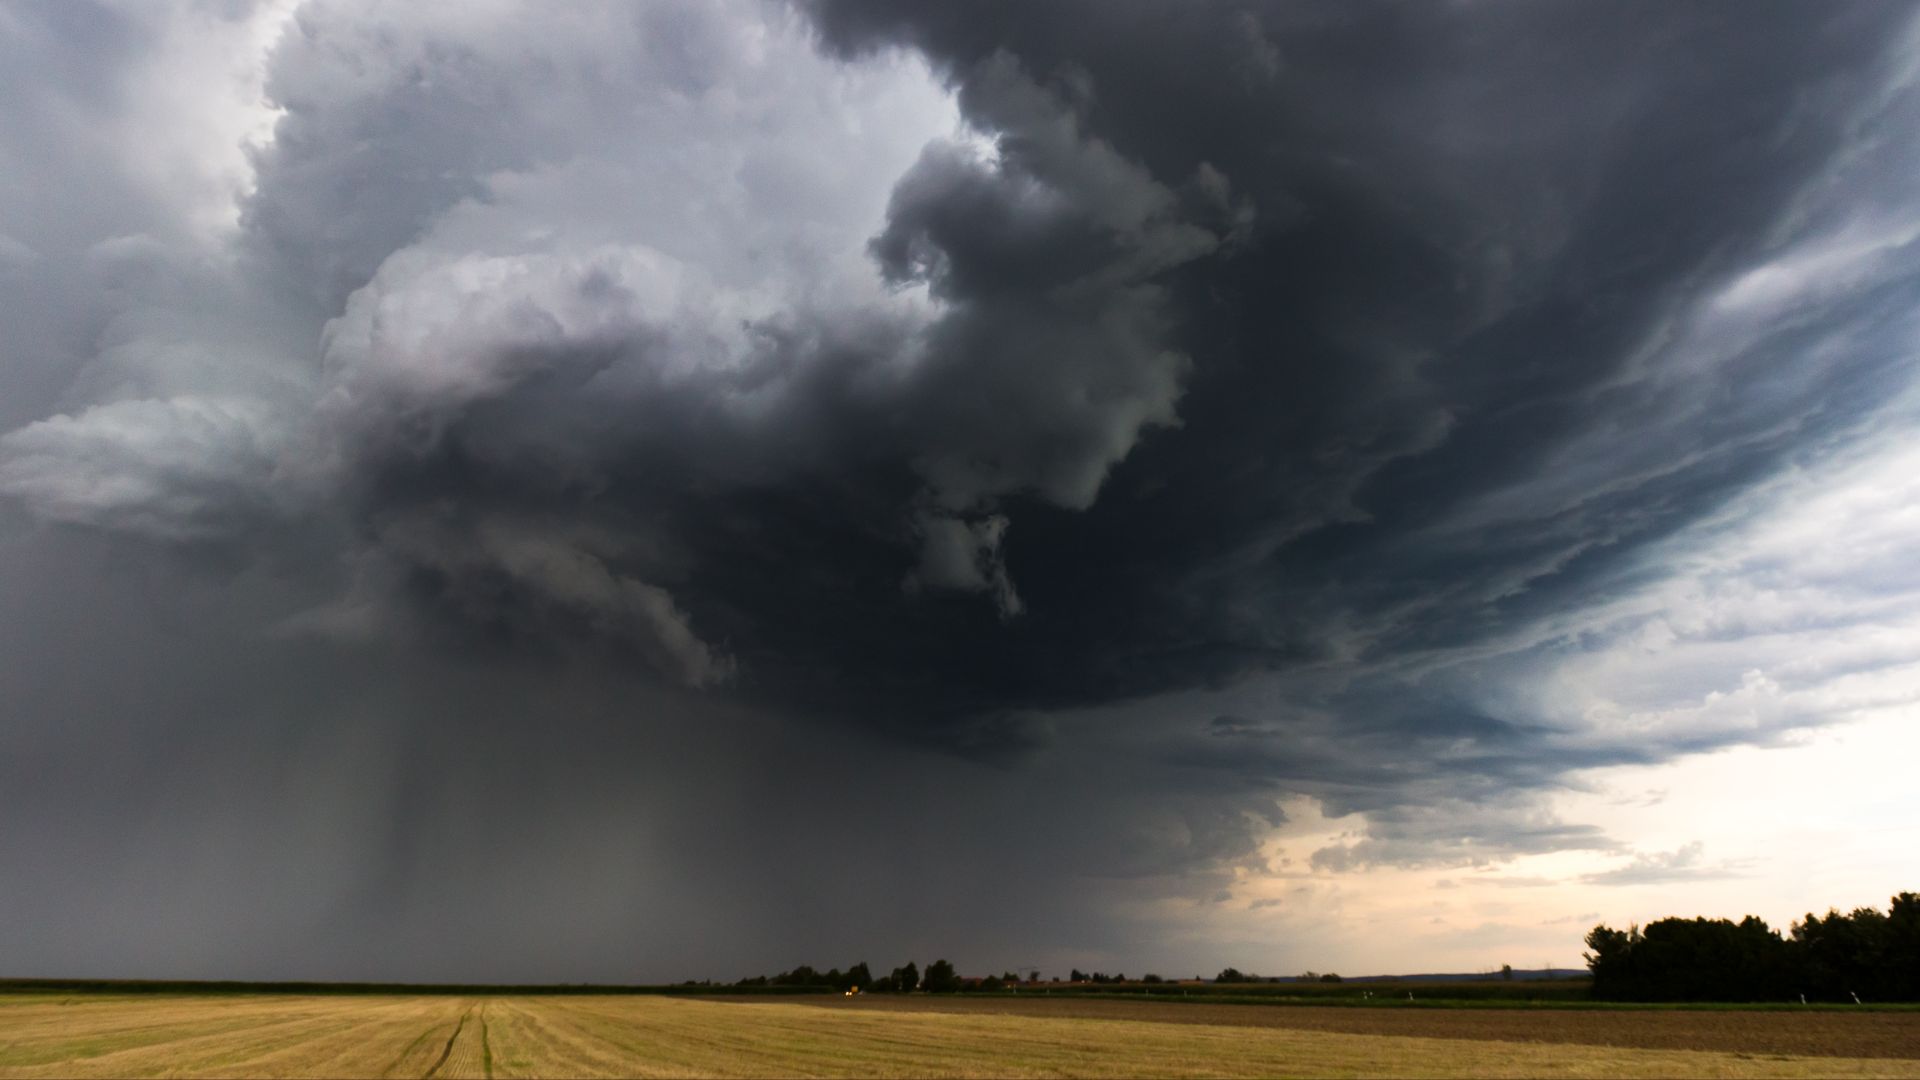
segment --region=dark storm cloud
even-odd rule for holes
[[[105,219],[50,180],[1,200],[0,273],[63,284],[64,307],[19,313],[37,358],[3,376],[35,405],[0,440],[12,566],[58,577],[117,562],[153,568],[146,603],[206,619],[112,695],[84,672],[142,647],[107,589],[75,602],[101,628],[8,673],[43,777],[80,776],[81,747],[114,742],[129,789],[87,788],[102,825],[10,835],[7,858],[77,890],[124,897],[141,857],[108,824],[160,806],[159,849],[217,834],[215,880],[238,879],[284,827],[315,851],[314,893],[268,888],[249,941],[316,920],[390,928],[328,975],[380,969],[377,956],[449,956],[465,934],[581,904],[580,927],[514,937],[502,968],[560,977],[539,950],[578,960],[630,903],[677,927],[753,925],[727,961],[755,965],[797,935],[856,950],[855,922],[903,948],[992,941],[1006,887],[1032,902],[1002,939],[1119,951],[1141,930],[1113,908],[1084,920],[1074,882],[1098,878],[1128,904],[1214,895],[1266,863],[1283,798],[1306,796],[1365,830],[1305,857],[1314,871],[1495,862],[1553,850],[1620,851],[1619,841],[1541,808],[1572,772],[1779,739],[1832,714],[1811,695],[1835,672],[1899,663],[1890,653],[1726,682],[1725,661],[1610,698],[1561,674],[1635,645],[1741,632],[1678,624],[1665,583],[1762,516],[1749,502],[1830,455],[1898,434],[1913,334],[1911,13],[1890,6],[989,4],[652,5],[436,18],[342,1],[301,5],[264,62],[273,138],[255,149],[233,231],[201,243],[154,220]],[[38,76],[3,130],[11,147],[44,138],[31,121],[166,81],[126,59],[266,12],[243,5],[157,21],[33,11],[8,25],[7,55],[64,50],[125,85]],[[51,162],[47,178],[93,169],[160,207],[202,203],[122,160]],[[1773,553],[1695,574],[1724,592],[1692,606],[1739,624],[1738,584],[1766,579]],[[421,914],[498,872],[524,883],[423,937]],[[1891,589],[1891,538],[1846,572]],[[24,585],[13,636],[63,602]],[[784,914],[747,899],[769,874],[795,885]],[[700,950],[654,944],[637,964],[690,965]],[[917,56],[952,90],[964,131],[919,74]],[[327,807],[308,815],[275,791],[277,774]],[[203,799],[185,778],[222,777],[233,787]],[[265,824],[231,821],[221,806],[261,806]],[[161,873],[166,911],[196,902]],[[16,886],[50,920],[53,891]],[[1606,873],[1688,872],[1657,860]],[[50,717],[88,717],[65,741]]]
[[[1820,442],[1858,427],[1904,378],[1909,274],[1898,268],[1830,300],[1828,309],[1739,311],[1737,287],[1779,252],[1837,190],[1884,209],[1900,151],[1861,165],[1855,140],[1908,114],[1896,10],[1852,8],[1819,16],[1783,5],[1742,13],[1636,7],[1344,8],[1103,7],[1098,15],[1065,4],[1001,14],[833,2],[814,9],[826,41],[847,53],[907,41],[943,62],[970,113],[992,131],[991,85],[1014,66],[1076,101],[1084,130],[1159,177],[1220,175],[1252,229],[1241,243],[1160,276],[1175,301],[1169,341],[1190,357],[1176,431],[1144,437],[1085,515],[1011,514],[1005,561],[1053,658],[1032,667],[1042,692],[1099,697],[1201,684],[1347,653],[1388,665],[1494,638],[1628,585],[1640,551]],[[1534,784],[1579,764],[1655,759],[1688,746],[1622,746],[1581,757],[1494,720],[1486,730],[1455,733],[1486,745],[1475,767],[1501,780]],[[1345,742],[1441,739],[1467,703],[1411,699],[1390,684],[1379,698],[1342,690]]]
[[[1857,421],[1901,370],[1902,347],[1871,339],[1894,318],[1904,279],[1853,299],[1845,316],[1776,328],[1713,376],[1762,386],[1702,409],[1633,369],[1681,310],[1754,263],[1809,184],[1852,138],[1843,105],[1873,92],[1894,11],[1857,8],[1823,17],[1815,34],[1795,8],[1769,8],[1765,17],[1647,7],[1440,9],[1375,5],[1259,11],[1129,5],[1094,16],[1064,4],[1002,17],[892,5],[826,4],[816,10],[828,41],[848,50],[907,40],[946,62],[969,107],[1009,63],[1082,89],[1086,130],[1163,177],[1218,171],[1250,209],[1256,231],[1241,248],[1179,268],[1165,285],[1182,299],[1174,341],[1193,358],[1175,433],[1143,440],[1092,512],[1044,532],[1014,524],[1007,555],[1016,580],[1096,579],[1103,590],[1159,590],[1128,599],[1134,619],[1097,621],[1139,642],[1105,641],[1091,652],[1125,656],[1137,676],[1188,685],[1214,663],[1279,664],[1325,646],[1327,606],[1391,613],[1392,648],[1444,645],[1562,601],[1647,539],[1672,529],[1812,439]],[[1574,490],[1517,493],[1508,517],[1455,524],[1463,508],[1530,478]],[[1606,459],[1540,471],[1596,430],[1634,435],[1606,440]],[[1208,659],[1140,660],[1187,636],[1206,640]],[[1868,339],[1833,351],[1809,347],[1837,330]],[[1242,57],[1275,54],[1271,71]]]

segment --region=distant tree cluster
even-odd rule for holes
[[[962,979],[950,961],[942,959],[931,963],[923,974],[915,963],[910,962],[879,978],[872,977],[866,962],[857,963],[842,973],[837,967],[822,973],[806,964],[773,976],[763,975],[740,979],[734,985],[740,987],[814,987],[843,991],[851,989],[863,992],[899,993],[918,991],[935,993],[955,992],[964,988],[997,989],[1020,982],[1020,977],[1013,972],[977,979]]]
[[[999,990],[1020,984],[1023,978],[1015,972],[1007,971],[1000,975],[987,975],[974,980],[963,980],[969,989],[984,990]],[[1039,976],[1036,971],[1033,975],[1033,981],[1037,981]]]
[[[1593,977],[1594,998],[1645,1001],[1713,1000],[1718,1001],[1863,1001],[1883,1002],[1920,1000],[1920,894],[1905,892],[1893,897],[1888,913],[1864,907],[1845,914],[1833,910],[1825,917],[1809,914],[1784,936],[1753,915],[1736,924],[1726,919],[1664,919],[1622,932],[1600,924],[1587,935],[1585,958]]]
[[[842,991],[849,989],[868,990],[874,986],[874,981],[865,962],[852,965],[845,973],[836,968],[821,973],[806,964],[770,977],[763,975],[740,979],[735,985],[743,987],[777,986],[784,987],[819,987]]]
[[[958,991],[962,986],[953,964],[943,959],[934,962],[928,966],[922,979],[921,990],[932,993],[948,993]]]
[[[1286,977],[1276,976],[1265,976],[1243,972],[1236,968],[1229,967],[1222,970],[1212,981],[1221,984],[1275,984],[1287,981]],[[1299,981],[1337,983],[1343,981],[1341,976],[1332,973],[1322,974],[1310,970],[1297,977]]]
[[[920,975],[916,963],[910,962],[903,966],[895,968],[886,979],[871,988],[878,991],[904,993],[913,991],[919,987]]]

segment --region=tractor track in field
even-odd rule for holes
[[[433,1078],[446,1063],[450,1056],[451,1052],[469,1017],[474,1013],[476,1006],[463,1013],[455,1030],[450,1036],[437,1059],[423,1076],[427,1078]]]
[[[491,1051],[489,1030],[486,1018],[486,1002],[480,1005],[478,1015],[482,1039],[482,1054],[483,1074],[486,1080],[493,1080],[493,1057]]]
[[[428,1038],[433,1029],[429,1028],[407,1044],[388,1067],[380,1074],[382,1078],[392,1077],[393,1073],[420,1044]]]

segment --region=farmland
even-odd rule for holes
[[[895,998],[722,1000],[630,995],[350,995],[38,993],[0,996],[0,1077],[209,1075],[428,1077],[795,1075],[1245,1076],[1250,1075],[1589,1076],[1920,1076],[1920,1013],[1795,1013],[1365,1009],[1111,1001]]]

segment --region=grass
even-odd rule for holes
[[[916,1011],[905,1001],[885,1009],[840,1008],[774,1000],[727,1002],[658,996],[258,995],[106,995],[20,999],[0,1011],[0,1077],[77,1076],[337,1076],[400,1077],[918,1075],[977,1076],[1714,1076],[1719,1077],[1914,1076],[1920,1060],[1622,1047],[1397,1035],[1047,1014],[1047,1006],[1031,1001],[1025,1013]]]
[[[1045,984],[1037,989],[1081,993],[1165,996],[1270,1000],[1304,1000],[1319,1003],[1377,1003],[1404,999],[1411,992],[1416,1000],[1441,999],[1460,1003],[1486,1001],[1504,1006],[1524,1002],[1589,1002],[1591,980],[1585,976],[1553,979],[1515,980],[1427,980],[1413,979],[1350,980],[1337,983],[1295,981],[1275,982],[1209,983]]]

